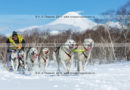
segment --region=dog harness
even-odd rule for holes
[[[77,49],[73,49],[73,52],[76,52],[81,53],[87,51],[84,49],[79,50]]]
[[[73,52],[78,52],[79,54],[81,53],[86,57],[84,58],[88,58],[88,57],[85,53],[86,51],[89,52],[90,52],[90,51],[92,47],[90,46],[86,49],[84,46],[84,49],[78,50],[79,49],[74,49]]]
[[[47,61],[45,57],[41,56],[42,57],[44,62],[46,63],[46,61]]]
[[[18,55],[19,60],[20,59],[23,58],[23,55]]]
[[[71,58],[71,55],[65,51],[64,52]]]
[[[73,49],[73,52],[78,52],[79,53],[86,52],[84,51],[90,52],[90,51],[92,47],[90,46],[87,48],[83,47],[85,48],[80,50],[76,49]]]
[[[45,57],[41,55],[41,56],[43,59],[46,64],[47,59],[46,61],[46,58],[48,57]],[[49,50],[45,51],[46,56],[47,55],[50,55]]]
[[[66,54],[67,55],[71,58],[71,56],[72,52],[68,49],[66,47],[66,50],[62,48],[63,50]],[[67,51],[68,51],[68,52],[67,53]]]
[[[85,53],[84,51],[83,54],[85,57],[85,58],[89,58],[88,57]]]

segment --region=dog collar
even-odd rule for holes
[[[22,58],[23,56],[24,55],[19,55],[18,58]]]

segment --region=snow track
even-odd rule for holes
[[[34,75],[30,75],[26,74],[24,75],[16,73],[18,74],[16,74],[12,72],[7,72],[1,65],[0,68],[0,89],[3,90],[41,90],[79,90],[130,90],[130,62],[121,62],[119,63],[110,64],[94,65],[90,65],[87,67],[87,71],[89,72],[91,71],[97,73],[95,74],[77,75],[66,75],[62,76],[52,75],[46,75],[42,74],[41,76],[40,74]],[[56,70],[56,68],[55,67],[50,65],[49,70]]]

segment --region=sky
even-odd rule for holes
[[[36,19],[35,16],[38,15],[62,15],[68,12],[73,11],[83,11],[82,15],[98,15],[107,10],[116,10],[121,6],[125,4],[129,0],[0,0],[0,34],[4,34],[12,31],[15,30],[26,27],[38,25],[43,25],[52,21],[54,20],[50,20]]]

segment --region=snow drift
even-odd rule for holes
[[[129,90],[130,88],[130,62],[122,62],[118,63],[108,64],[96,65],[90,65],[87,67],[87,71],[95,72],[96,74],[78,75],[63,76],[51,75],[27,75],[17,74],[10,72],[5,71],[5,70],[0,64],[0,89],[3,90],[37,90],[35,89],[42,90],[63,90]],[[48,70],[55,71],[56,69],[54,66],[50,65]]]

